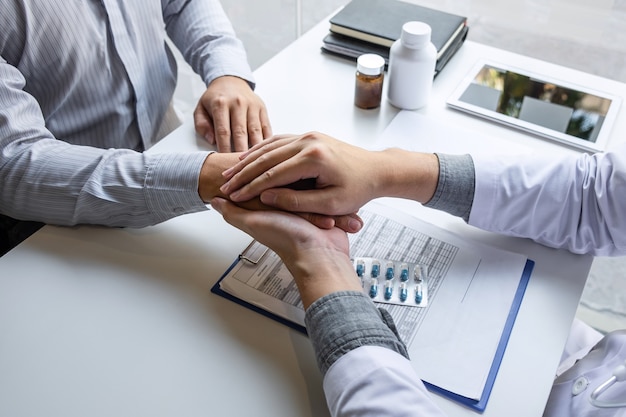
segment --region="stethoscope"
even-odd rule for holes
[[[608,390],[612,386],[616,383],[626,380],[626,361],[615,368],[612,373],[611,377],[594,389],[590,396],[589,400],[592,405],[599,408],[615,408],[626,407],[626,402],[619,403],[607,402],[599,400],[598,401],[598,397]]]

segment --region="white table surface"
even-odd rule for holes
[[[251,239],[225,223],[216,212],[210,211],[176,218],[156,226],[138,230],[82,226],[73,228],[46,226],[0,260],[0,416],[273,416],[328,416],[313,353],[305,336],[208,291]],[[503,237],[479,231],[450,216],[414,205],[406,206],[429,221],[476,240],[525,254],[537,261],[484,416],[541,416],[552,380],[592,259],[542,247],[527,240]],[[354,65],[348,61],[323,55],[319,49],[328,24],[323,22],[256,71],[257,90],[267,104],[275,133],[318,130],[356,144],[370,146],[398,111],[385,102],[379,110],[361,111],[353,106]],[[502,138],[501,151],[511,142],[526,143],[539,150],[571,152],[552,143],[445,108],[445,100],[477,58],[484,57],[559,75],[563,79],[582,83],[626,97],[626,85],[468,42],[436,79],[431,104],[420,113],[446,123]],[[192,150],[205,147],[188,122],[149,152]],[[469,410],[436,395],[436,401],[451,416],[477,415]],[[626,137],[626,110],[622,108],[612,139]]]

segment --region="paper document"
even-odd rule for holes
[[[364,228],[358,233],[350,236],[351,257],[370,257],[417,263],[427,266],[429,302],[426,307],[378,304],[388,310],[394,319],[401,337],[408,347],[412,363],[418,374],[424,381],[467,398],[477,400],[481,398],[527,261],[525,256],[464,240],[460,237],[385,204],[371,202],[359,213],[364,221]],[[272,251],[256,242],[244,253],[247,259],[236,263],[220,282],[220,288],[238,298],[300,325],[304,325],[304,313],[296,285],[287,269]]]
[[[493,155],[494,149],[502,149],[502,140],[479,131],[475,131],[448,124],[412,111],[400,111],[394,118],[371,148],[375,150],[379,150],[391,147],[395,147],[418,152],[434,152],[454,154],[486,154]],[[533,151],[531,147],[507,140],[505,153],[529,154]]]

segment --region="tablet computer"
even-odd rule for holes
[[[450,107],[464,111],[521,129],[525,131],[587,151],[603,151],[608,141],[611,128],[616,118],[621,99],[608,93],[598,91],[527,70],[485,60],[481,60],[468,74],[451,96],[447,102]]]

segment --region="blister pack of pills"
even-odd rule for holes
[[[426,307],[428,303],[427,266],[414,263],[402,262],[376,258],[359,257],[353,259],[356,274],[360,278],[364,292],[377,302],[420,307]]]

